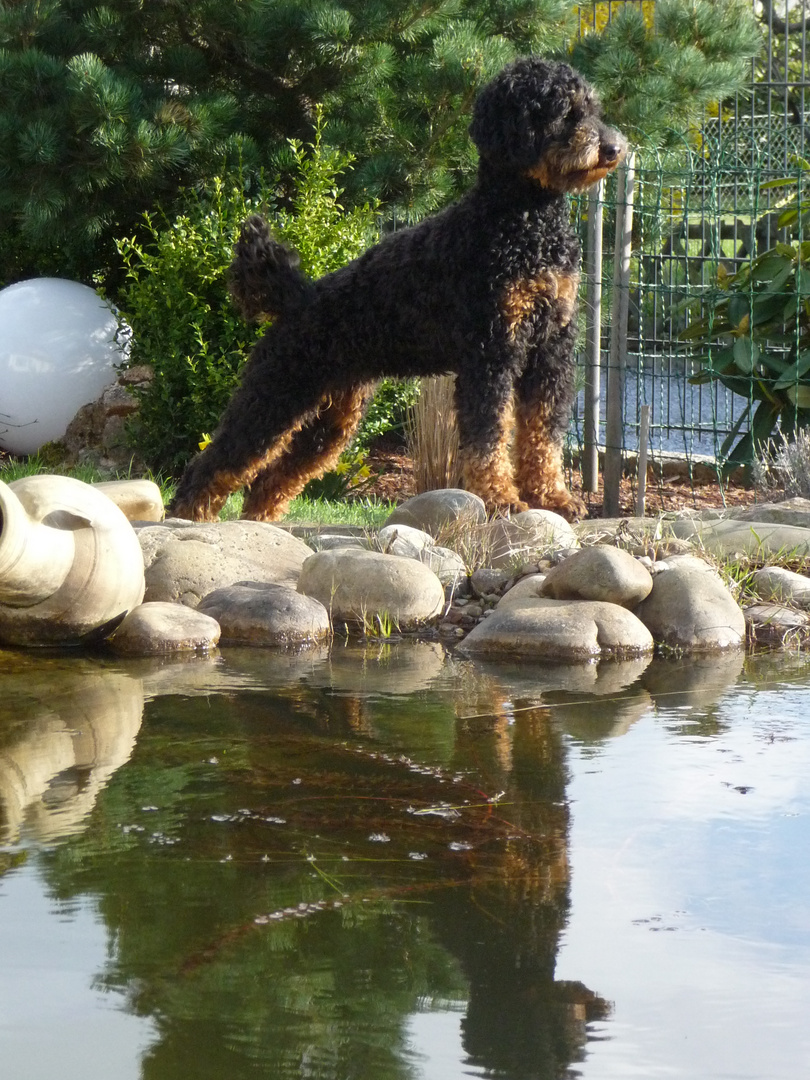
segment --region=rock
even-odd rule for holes
[[[790,638],[797,644],[805,642],[810,634],[810,617],[805,613],[774,603],[757,603],[746,606],[743,612],[749,637],[753,641],[759,644],[780,645],[785,643],[786,638]]]
[[[480,524],[486,521],[487,517],[485,505],[480,497],[462,489],[449,488],[425,492],[405,501],[395,509],[386,521],[385,525],[406,525],[425,531],[435,538],[448,529],[458,525]]]
[[[636,614],[652,634],[656,642],[689,653],[706,652],[740,647],[745,642],[745,622],[742,612],[730,592],[707,564],[696,565],[690,560],[673,561],[672,568],[654,576],[652,593],[634,610]]]
[[[366,549],[367,543],[365,538],[357,536],[352,536],[341,533],[332,534],[323,532],[316,535],[309,539],[308,544],[312,551],[330,550],[349,547]]]
[[[221,627],[221,644],[261,646],[294,645],[316,643],[328,637],[331,631],[328,612],[320,602],[285,586],[246,581],[215,590],[202,599],[196,610],[215,619]]]
[[[378,531],[377,540],[383,553],[397,555],[410,558],[419,558],[421,552],[426,548],[434,546],[435,542],[433,537],[426,531],[403,524],[387,524]]]
[[[130,521],[161,522],[164,516],[164,509],[162,495],[158,485],[148,480],[120,480],[114,481],[99,482],[92,485],[113,501]]]
[[[106,388],[97,400],[82,406],[71,421],[62,440],[65,450],[67,463],[90,462],[102,468],[115,468],[129,465],[137,456],[126,436],[126,420],[139,409],[139,399],[131,392],[131,388],[146,385],[154,376],[154,370],[148,366],[143,365],[120,372],[116,383]]]
[[[462,580],[466,580],[467,575],[466,566],[463,560],[457,553],[446,547],[436,545],[424,549],[420,552],[419,561],[435,573],[444,586],[453,585]]]
[[[671,522],[677,536],[700,544],[709,552],[719,555],[729,555],[740,554],[765,559],[790,555],[793,559],[810,557],[810,529],[795,526],[774,524],[759,521],[728,519],[712,522],[684,518]]]
[[[459,651],[472,656],[517,655],[565,661],[580,661],[607,658],[636,658],[653,652],[653,640],[649,632],[631,612],[618,605],[594,601],[568,601],[530,598],[509,604],[500,603],[490,617],[482,622],[470,633],[459,647]]]
[[[629,553],[619,548],[603,545],[597,545],[580,550],[549,570],[542,588],[543,595],[558,599],[598,600],[633,608],[650,594],[653,580],[649,572]]]
[[[751,583],[758,594],[763,600],[772,600],[790,603],[803,608],[810,608],[810,577],[779,567],[764,567],[752,574]]]
[[[726,517],[740,521],[753,521],[806,528],[810,529],[810,499],[795,497],[776,503],[761,503],[748,507],[738,507],[730,509]]]
[[[399,628],[404,629],[429,620],[441,612],[444,605],[444,590],[438,577],[427,567],[412,559],[369,551],[339,549],[311,555],[303,565],[298,583],[298,591],[319,600],[335,620],[364,623],[377,617],[388,618]]]
[[[544,597],[543,586],[547,574],[533,574],[522,578],[506,591],[498,603],[498,607],[504,606],[528,599],[539,599]]]
[[[576,550],[580,545],[571,526],[563,517],[549,510],[529,510],[518,514],[509,519],[496,519],[480,527],[478,534],[481,556],[488,566],[502,569],[517,570],[548,552],[561,549]]]
[[[183,651],[208,651],[218,643],[221,629],[215,619],[195,611],[182,604],[155,602],[142,604],[128,614],[109,642],[112,649],[119,654],[133,656],[144,656]]]
[[[179,602],[195,608],[202,598],[215,589],[246,580],[283,585],[294,588],[304,561],[312,555],[311,549],[302,541],[269,523],[238,521],[197,524],[181,519],[168,519],[161,525],[137,528],[145,563],[146,601]]]
[[[510,579],[510,574],[505,570],[486,567],[475,570],[470,577],[471,586],[475,595],[480,597],[503,593]]]
[[[466,575],[466,567],[460,556],[449,548],[437,545],[430,533],[402,524],[384,526],[377,535],[377,542],[385,553],[416,559],[428,567],[437,575],[444,585],[453,585]]]

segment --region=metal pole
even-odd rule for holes
[[[588,198],[588,212],[586,242],[586,331],[583,452],[581,465],[584,491],[596,492],[598,488],[598,456],[601,386],[601,333],[603,185],[601,180],[591,191]]]
[[[637,493],[635,509],[635,516],[644,518],[646,507],[646,490],[648,447],[650,415],[650,404],[643,404],[640,411],[640,423],[637,468]]]
[[[614,517],[620,514],[620,488],[622,473],[624,380],[627,361],[627,333],[629,306],[630,260],[632,237],[635,154],[629,153],[618,173],[613,294],[609,365],[607,387],[603,517]]]

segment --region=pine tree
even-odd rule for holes
[[[326,138],[357,159],[346,186],[350,199],[378,199],[401,215],[417,217],[455,197],[471,181],[476,159],[467,132],[470,105],[477,88],[517,53],[567,56],[565,44],[577,30],[572,0],[204,0],[192,4],[185,0],[0,0],[0,284],[34,273],[58,272],[88,280],[114,257],[113,237],[130,233],[144,210],[160,205],[171,214],[181,187],[201,185],[226,167],[239,169],[248,186],[262,169],[283,176],[289,160],[289,138],[311,141],[317,106],[323,105],[328,122]],[[599,34],[586,35],[569,56],[602,89],[608,115],[637,138],[663,139],[706,101],[738,89],[757,41],[748,0],[657,0],[655,33],[640,14],[651,5],[633,2]]]

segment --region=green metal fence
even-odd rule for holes
[[[667,157],[640,152],[636,153],[626,321],[617,326],[615,220],[617,211],[616,178],[611,178],[604,191],[603,263],[600,274],[603,300],[599,346],[601,388],[598,426],[589,433],[603,446],[610,442],[605,428],[607,388],[618,375],[611,367],[611,333],[625,348],[620,445],[612,447],[625,458],[638,448],[643,405],[649,406],[650,453],[655,461],[673,453],[722,465],[751,425],[761,401],[795,367],[794,358],[801,353],[804,316],[799,247],[801,216],[788,228],[779,228],[778,215],[804,172],[797,160],[805,157],[806,16],[805,3],[781,3],[782,18],[762,0],[756,5],[763,23],[764,54],[752,64],[750,91],[724,104]],[[724,288],[740,270],[754,265],[754,277],[741,292],[748,300],[749,324],[740,319],[724,334]],[[784,281],[757,282],[758,258],[781,241],[795,250],[793,274]],[[767,344],[752,322],[761,319],[763,287],[771,286],[772,310],[780,297],[787,314]],[[707,366],[720,370],[737,338],[746,334],[750,347],[738,346],[738,365],[729,367],[728,379],[693,382]],[[573,441],[585,456],[588,440],[583,391],[575,418]],[[588,203],[583,199],[576,209],[581,220],[586,262]],[[587,332],[581,335],[580,361],[585,381],[589,357]],[[792,176],[793,187],[770,187],[771,182]],[[693,340],[688,333],[704,320],[704,333]],[[779,416],[776,426],[791,426],[787,413]],[[797,403],[793,421],[806,419]],[[796,385],[801,384],[800,364],[796,369]],[[790,314],[789,303],[796,302],[795,318]],[[758,427],[766,429],[760,409]]]

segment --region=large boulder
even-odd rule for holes
[[[405,501],[394,510],[386,521],[386,525],[406,525],[425,532],[435,537],[456,526],[484,523],[487,517],[485,504],[479,496],[462,489],[449,488],[425,492]]]
[[[650,631],[656,642],[687,653],[711,652],[744,645],[746,628],[743,614],[732,594],[709,565],[692,559],[686,558],[672,562],[671,568],[655,575],[652,592],[634,611]]]
[[[647,597],[652,589],[653,581],[649,571],[627,552],[614,546],[597,545],[577,551],[549,570],[546,576],[542,591],[544,595],[557,599],[599,600],[620,605],[631,609]]]
[[[402,629],[425,622],[439,614],[444,606],[444,589],[438,577],[428,567],[412,559],[375,552],[345,548],[311,554],[302,567],[298,583],[298,591],[319,600],[335,620],[362,624],[379,619],[388,619]]]
[[[653,649],[653,640],[649,632],[631,612],[618,605],[593,601],[567,601],[528,598],[516,602],[499,604],[493,614],[474,628],[459,646],[459,651],[474,656],[516,655],[573,662],[608,658],[631,659],[650,654]]]
[[[270,524],[250,521],[237,521],[197,524],[179,519],[169,519],[161,525],[141,527],[138,532],[145,563],[146,601],[179,602],[195,608],[202,598],[216,589],[246,580],[283,585],[295,589],[301,566],[313,552],[303,541]]]
[[[196,610],[217,620],[221,628],[221,644],[260,646],[315,644],[327,638],[331,630],[328,612],[320,602],[285,586],[252,582],[241,582],[214,591],[203,598]]]

